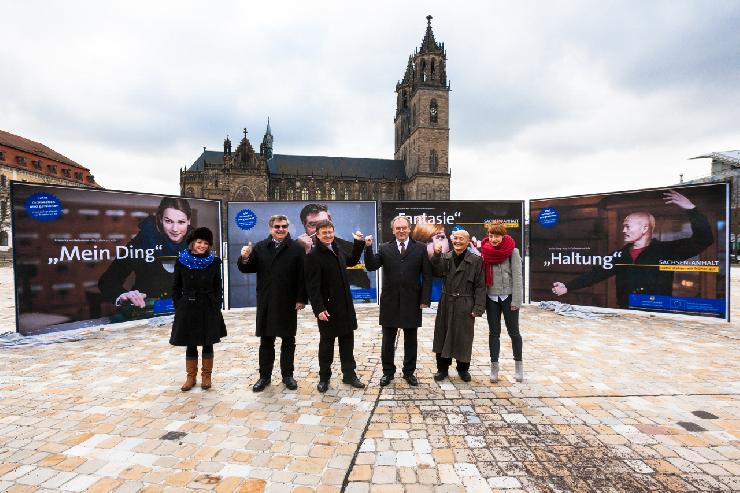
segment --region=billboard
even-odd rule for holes
[[[723,318],[729,317],[728,236],[729,212],[729,188],[727,183],[721,183],[536,200],[530,201],[530,301],[556,300],[571,304],[680,313]]]
[[[381,222],[380,226],[382,241],[389,241],[393,239],[390,223],[393,218],[400,215],[408,217],[413,226],[410,238],[427,244],[428,253],[431,258],[435,242],[442,243],[443,253],[451,250],[450,235],[454,230],[465,229],[470,233],[472,242],[470,248],[473,253],[479,254],[475,244],[487,234],[486,225],[495,221],[502,221],[524,259],[524,201],[382,201],[381,206]],[[442,279],[434,278],[432,292],[432,301],[439,301],[442,285]]]
[[[214,254],[220,255],[220,201],[91,189],[13,182],[11,187],[13,220],[13,243],[17,322],[17,331],[29,335],[105,324],[174,313],[171,295],[175,259],[186,246],[186,237],[195,227],[206,226],[214,232]]]
[[[372,201],[283,201],[279,202],[229,202],[228,206],[229,294],[229,308],[256,307],[256,274],[242,274],[235,265],[242,247],[249,242],[255,243],[269,237],[268,221],[271,215],[284,214],[289,218],[291,238],[301,241],[308,249],[314,240],[315,225],[318,220],[329,218],[334,222],[337,245],[347,254],[351,253],[353,242],[352,233],[358,230],[365,234],[376,235],[376,203]],[[355,303],[376,303],[378,298],[377,291],[377,274],[364,270],[364,262],[356,266],[347,268],[351,292]]]

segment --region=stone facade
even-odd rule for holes
[[[398,99],[396,110],[394,159],[377,159],[273,154],[273,137],[269,120],[258,153],[254,151],[246,130],[235,152],[231,151],[231,141],[227,135],[222,151],[209,151],[204,147],[203,152],[192,165],[180,171],[181,194],[189,197],[219,199],[223,201],[366,200],[449,199],[450,191],[449,154],[449,87],[446,76],[446,56],[444,45],[435,41],[431,25],[431,16],[427,16],[427,29],[421,47],[410,56],[403,79],[396,84]]]
[[[77,163],[42,144],[11,133],[0,130],[0,251],[8,250],[12,244],[11,227],[10,181],[15,181],[70,186],[83,186],[100,188],[89,169]]]

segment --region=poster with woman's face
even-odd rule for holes
[[[173,312],[171,293],[175,260],[182,249],[187,248],[187,236],[195,227],[206,226],[214,233],[214,254],[220,255],[220,205],[218,201],[113,191],[19,183],[12,183],[14,263],[17,317],[17,330],[25,335],[72,329],[169,314]]]
[[[451,233],[461,229],[466,230],[472,239],[468,248],[473,254],[478,254],[479,243],[487,234],[487,225],[497,222],[504,224],[508,233],[514,240],[523,257],[524,254],[523,201],[383,201],[380,206],[382,242],[395,239],[390,225],[392,219],[400,215],[408,218],[411,223],[411,239],[426,244],[428,254],[431,258],[436,246],[441,247],[442,254],[451,250]],[[442,285],[442,279],[435,279],[433,283],[432,301],[439,301]]]

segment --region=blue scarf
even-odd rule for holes
[[[207,256],[196,256],[190,253],[190,251],[186,248],[179,252],[179,261],[185,266],[190,269],[202,269],[206,268],[213,262],[215,258],[212,253]]]

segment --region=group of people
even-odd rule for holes
[[[269,234],[264,240],[243,246],[235,263],[240,272],[257,274],[256,336],[260,337],[259,356],[259,377],[252,390],[258,393],[271,384],[277,338],[281,339],[279,366],[283,383],[287,389],[297,390],[294,368],[298,312],[310,302],[319,330],[319,393],[329,389],[336,340],[338,344],[343,383],[359,389],[366,386],[357,375],[354,354],[354,331],[358,327],[347,268],[358,265],[363,254],[367,271],[384,270],[380,304],[382,386],[389,385],[396,375],[395,346],[399,329],[403,329],[404,349],[402,376],[409,385],[416,386],[417,332],[422,323],[422,310],[430,305],[433,276],[443,279],[435,324],[433,344],[437,367],[434,380],[446,380],[453,358],[460,379],[469,382],[475,319],[486,311],[489,325],[490,379],[498,382],[501,323],[502,315],[513,346],[516,381],[523,381],[522,340],[519,330],[518,310],[522,302],[522,260],[514,241],[501,223],[490,225],[487,235],[473,252],[469,232],[456,230],[449,240],[432,242],[432,252],[427,252],[427,244],[411,239],[411,224],[405,216],[395,217],[390,224],[394,239],[373,250],[373,237],[356,231],[349,249],[334,235],[334,225],[327,211],[312,211],[312,234],[294,239],[290,236],[288,216],[275,214],[268,220]],[[195,386],[198,367],[198,346],[202,346],[202,389],[210,388],[213,363],[213,345],[227,334],[220,309],[222,296],[220,260],[211,254],[212,234],[207,228],[197,228],[188,236],[188,247],[181,252],[175,265],[173,295],[175,313],[170,344],[186,347],[186,380],[181,389],[186,392]]]

